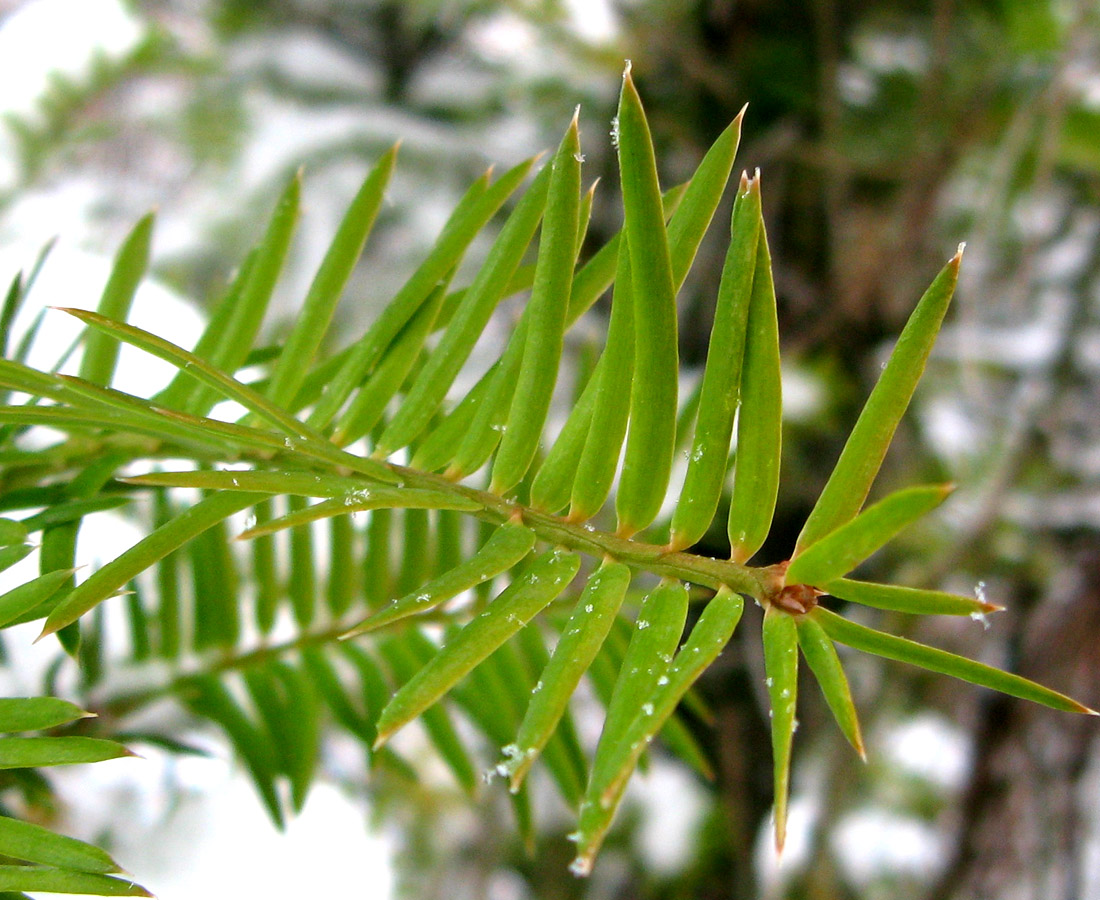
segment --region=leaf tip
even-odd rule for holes
[[[624,81],[632,81],[631,71],[632,69],[632,60],[628,58],[624,60],[624,67],[622,75]]]
[[[38,636],[32,641],[32,645],[55,633],[59,630],[59,626],[53,625],[47,620]]]
[[[589,876],[592,870],[593,862],[592,858],[590,854],[578,854],[570,864],[568,868],[571,874],[578,878],[585,878]]]
[[[966,246],[966,242],[959,242],[956,253],[949,262],[953,263],[957,267],[961,262]]]

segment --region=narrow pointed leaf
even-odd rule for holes
[[[630,402],[630,424],[616,504],[620,534],[630,535],[649,525],[660,511],[671,471],[676,415],[678,368],[676,300],[666,230],[652,142],[642,106],[628,69],[624,75],[618,114],[619,157],[624,209],[624,227],[630,254],[635,310],[635,332],[634,377]]]
[[[150,213],[142,218],[127,237],[115,258],[111,274],[97,308],[102,316],[123,321],[128,317],[135,294],[148,266],[154,216]],[[92,332],[86,336],[80,370],[81,377],[94,383],[105,385],[111,381],[117,364],[119,346],[116,340],[101,332]]]
[[[822,627],[832,640],[865,652],[914,665],[1062,711],[1098,715],[1094,711],[1066,696],[1021,677],[951,653],[859,625],[820,607],[816,607],[810,614]]]
[[[562,711],[554,728],[543,746],[542,759],[563,792],[563,796],[571,808],[575,808],[583,796],[588,770],[588,758],[581,744],[573,717],[567,705]],[[524,694],[520,699],[524,717],[532,699],[544,689],[537,686],[551,660],[543,631],[539,627],[523,628],[504,650],[513,647],[525,671],[522,683]]]
[[[567,330],[581,317],[613,283],[616,277],[620,247],[624,247],[624,231],[619,231],[579,269],[575,276],[566,320]],[[662,196],[666,224],[678,211],[689,185],[685,183],[669,188]],[[693,212],[692,219],[706,210],[700,204]],[[694,231],[694,227],[685,227],[683,232],[686,236]]]
[[[370,371],[382,354],[446,273],[456,268],[470,243],[525,178],[534,162],[532,158],[516,166],[491,185],[476,192],[473,187],[460,202],[428,256],[388,305],[366,334],[360,339],[316,406],[309,420],[312,427],[323,428],[331,421],[354,389]]]
[[[523,478],[534,459],[549,408],[560,361],[576,251],[580,194],[580,150],[576,116],[573,120],[553,160],[532,293],[527,309],[528,326],[526,340],[513,399],[493,471],[491,491],[506,493]]]
[[[108,874],[120,871],[119,867],[107,853],[99,848],[79,840],[56,833],[35,824],[0,815],[0,854],[16,859],[75,871],[100,874]]]
[[[177,366],[205,384],[212,386],[228,399],[234,400],[290,437],[283,439],[286,449],[300,449],[324,459],[391,483],[398,480],[383,463],[344,453],[285,411],[273,405],[264,397],[218,369],[170,342],[137,328],[83,310],[59,308],[90,325],[113,335]]]
[[[367,381],[353,397],[347,409],[338,421],[332,439],[338,446],[345,446],[372,431],[385,414],[387,406],[400,389],[422,353],[425,341],[435,324],[452,270],[441,284],[436,287],[395,339]]]
[[[202,532],[232,515],[264,499],[263,494],[225,491],[209,496],[174,519],[158,528],[121,555],[98,570],[66,596],[48,616],[42,632],[42,636],[54,633],[74,621],[120,589],[140,573]]]
[[[33,698],[0,698],[0,732],[12,732],[37,731],[51,728],[93,715],[68,702],[54,697],[37,697]]]
[[[0,549],[0,572],[4,571],[28,556],[36,547],[30,544],[22,544]]]
[[[682,198],[668,224],[668,241],[673,282],[678,291],[686,277],[702,240],[720,202],[730,175],[739,144],[742,121],[747,107],[741,110],[731,123],[713,143],[687,184]],[[666,214],[670,212],[666,195]]]
[[[131,498],[124,496],[101,495],[87,499],[61,501],[21,521],[29,533],[78,520],[92,513],[118,508],[128,503]]]
[[[730,443],[740,390],[742,364],[761,216],[759,182],[743,176],[734,207],[731,224],[731,240],[723,268],[703,379],[693,442],[684,484],[671,524],[670,548],[680,550],[695,544],[706,532],[715,514],[725,480]]]
[[[22,866],[0,865],[0,891],[25,891],[104,896],[153,897],[147,890],[128,879],[111,877],[105,875],[38,866]]]
[[[966,615],[977,618],[989,613],[1001,611],[1002,607],[971,597],[938,591],[872,583],[839,578],[822,585],[826,593],[844,600],[876,608],[914,614]]]
[[[482,509],[480,504],[463,496],[429,489],[413,489],[409,488],[389,489],[362,488],[349,494],[307,506],[249,529],[238,535],[238,539],[245,540],[284,529],[300,526],[327,518],[371,510],[396,508],[410,510],[439,509],[474,511]]]
[[[799,646],[817,681],[839,727],[846,738],[862,759],[866,758],[857,715],[846,676],[832,641],[817,621],[804,615],[795,618]]]
[[[230,332],[230,324],[240,312],[240,298],[256,264],[259,249],[253,248],[248,253],[219,300],[215,304],[205,328],[193,349],[194,355],[209,362],[215,358],[223,341]],[[205,415],[216,400],[203,392],[203,385],[195,381],[186,371],[181,369],[176,374],[168,386],[154,395],[153,400],[158,405],[197,415]]]
[[[231,291],[232,300],[223,321],[209,323],[207,330],[214,329],[209,346],[208,360],[212,368],[233,374],[242,366],[253,346],[286,260],[299,215],[302,176],[300,170],[290,180],[277,202],[264,234],[256,248],[251,265],[243,267],[238,292]],[[188,392],[185,408],[188,412],[205,413],[217,402],[218,389],[216,384],[196,387]]]
[[[457,783],[470,797],[474,796],[478,783],[478,774],[462,741],[456,731],[450,716],[443,704],[438,703],[420,713],[423,725],[432,743],[454,776]],[[380,643],[379,648],[384,659],[388,664],[397,680],[407,682],[415,675],[420,666],[408,643],[400,639],[391,639]]]
[[[803,584],[823,585],[846,574],[857,566],[909,525],[941,503],[953,489],[952,485],[908,488],[895,492],[834,531],[791,562],[786,575],[788,584]]]
[[[579,567],[579,556],[559,551],[551,551],[538,558],[523,575],[492,602],[483,613],[469,623],[409,682],[394,696],[379,720],[377,745],[386,740],[393,732],[428,708],[474,667],[499,647],[566,588]]]
[[[36,737],[0,738],[0,769],[79,764],[115,759],[134,755],[123,746],[113,741],[95,738],[75,737]]]
[[[606,562],[590,579],[579,599],[549,662],[537,683],[515,741],[515,752],[503,763],[514,790],[522,782],[534,761],[554,732],[583,674],[587,670],[607,635],[621,605],[631,578],[630,570],[622,563]]]
[[[417,377],[404,402],[379,440],[380,449],[387,454],[407,445],[423,432],[487,324],[490,316],[504,294],[527,248],[530,244],[543,212],[552,167],[547,164],[534,180],[506,222],[475,279],[466,292],[437,347]]]
[[[923,296],[908,321],[858,420],[824,489],[806,522],[796,543],[795,557],[856,516],[869,492],[901,417],[907,407],[924,368],[955,288],[962,252],[961,248],[940,272]]]
[[[688,593],[683,584],[677,581],[665,581],[649,593],[642,603],[610,700],[585,795],[585,805],[600,808],[605,790],[612,781],[628,751],[625,741],[628,731],[643,704],[649,701],[660,681],[666,674],[682,635],[687,613]]]
[[[341,294],[357,263],[375,221],[396,162],[398,145],[394,145],[379,160],[368,175],[348,209],[311,284],[293,327],[275,364],[267,394],[276,406],[285,406],[292,401],[303,381],[328,328]]]
[[[796,625],[793,617],[773,606],[768,609],[764,617],[763,634],[764,657],[768,691],[771,705],[771,731],[773,762],[775,837],[777,851],[782,851],[786,834],[787,803],[789,791],[791,750],[795,723],[797,688],[797,642]]]
[[[385,626],[409,616],[419,614],[440,605],[449,599],[512,568],[528,555],[534,546],[535,533],[520,525],[508,523],[498,529],[476,554],[412,593],[395,600],[389,605],[371,616],[341,637],[347,638]]]
[[[352,478],[321,473],[256,470],[189,470],[176,472],[154,472],[122,479],[127,483],[146,486],[177,487],[237,491],[252,491],[273,494],[287,494],[310,497],[341,498],[364,491],[380,489],[377,485]]]
[[[681,699],[703,672],[717,658],[732,636],[743,610],[743,598],[723,587],[710,601],[665,675],[660,678],[648,700],[640,705],[620,745],[621,753],[607,783],[597,797],[593,788],[599,789],[602,785],[592,782],[581,810],[578,830],[577,855],[570,868],[575,874],[586,875],[610,825],[629,779],[646,748],[673,713]]]
[[[770,253],[764,223],[761,219],[752,291],[750,300],[742,374],[734,478],[728,524],[732,560],[743,564],[760,549],[770,530],[778,493],[781,457],[782,429],[782,410],[780,356],[775,293]]]
[[[0,595],[0,626],[6,625],[36,609],[55,594],[73,574],[73,569],[61,569],[38,577]],[[0,719],[0,729],[2,729],[2,719]]]

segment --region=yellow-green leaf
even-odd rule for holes
[[[775,837],[777,851],[781,852],[785,841],[790,774],[791,748],[794,735],[797,694],[797,643],[796,624],[792,616],[773,606],[765,614],[763,628],[763,642],[766,680],[771,706],[770,711],[773,764]]]
[[[797,616],[796,621],[798,642],[841,731],[862,759],[866,758],[857,715],[846,676],[832,641],[817,621],[805,616]]]
[[[825,487],[805,523],[796,543],[795,557],[856,516],[865,501],[900,420],[921,376],[955,288],[962,251],[962,246],[941,271],[921,299],[910,317],[857,422]]]
[[[820,586],[837,579],[853,569],[913,522],[940,504],[953,490],[952,484],[909,488],[895,492],[872,506],[815,544],[791,562],[786,574],[787,584],[809,584]]]
[[[954,654],[856,624],[819,606],[809,613],[833,640],[859,650],[890,659],[908,663],[1062,711],[1094,715],[1098,713],[1062,694],[1021,677]]]
[[[616,504],[619,534],[631,535],[652,523],[663,501],[670,476],[675,434],[678,371],[677,324],[675,294],[669,249],[652,141],[642,105],[628,68],[624,75],[618,114],[618,146],[624,210],[624,229],[629,250],[633,283],[635,339],[634,376],[630,399],[630,424]]]

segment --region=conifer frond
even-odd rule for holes
[[[369,235],[396,158],[396,146],[366,175],[307,293],[298,323],[277,350],[255,346],[298,219],[303,176],[295,175],[193,350],[124,321],[148,261],[153,219],[143,218],[123,245],[97,311],[66,309],[89,326],[78,376],[36,371],[18,350],[0,364],[4,511],[46,510],[0,521],[0,569],[30,553],[30,534],[41,531],[41,575],[0,597],[0,626],[44,618],[42,636],[57,635],[91,687],[114,660],[105,657],[103,602],[125,604],[132,663],[149,681],[101,703],[105,720],[115,722],[166,694],[222,729],[245,764],[272,819],[279,824],[302,807],[316,772],[324,727],[332,721],[360,741],[369,765],[416,777],[396,734],[416,719],[463,791],[474,795],[486,765],[506,778],[520,832],[529,839],[533,821],[526,778],[541,765],[578,816],[576,873],[589,871],[629,779],[654,738],[704,774],[710,763],[676,712],[738,626],[746,595],[764,605],[763,649],[772,711],[777,845],[783,844],[800,647],[845,737],[863,754],[858,720],[834,640],[1067,711],[1091,712],[1068,698],[1015,676],[849,622],[818,606],[823,595],[905,612],[975,614],[994,607],[940,592],[854,581],[844,577],[902,529],[945,499],[946,487],[909,488],[862,509],[955,288],[959,254],[948,263],[915,309],[787,563],[747,567],[769,533],[778,489],[781,407],[775,296],[758,173],[739,179],[705,373],[697,395],[679,406],[675,299],[727,186],[740,133],[740,114],[706,155],[689,183],[662,195],[645,113],[628,71],[624,77],[616,132],[624,207],[622,232],[588,259],[577,259],[593,198],[582,190],[582,155],[577,116],[547,164],[527,183],[534,157],[494,180],[489,172],[471,185],[426,257],[366,331],[339,350],[331,328],[335,307]],[[0,817],[0,852],[34,865],[0,868],[0,889],[140,893],[109,876],[114,864],[97,850]],[[36,766],[110,759],[127,751],[90,727],[76,734],[79,708],[44,697],[0,702],[0,729],[49,733],[0,740],[0,766]],[[554,440],[547,428],[563,365],[566,331],[610,288],[613,302],[603,351]],[[144,539],[74,584],[75,537],[86,515],[114,507],[147,525]],[[121,341],[175,364],[176,378],[154,397],[131,396],[110,386]],[[503,299],[529,294],[497,358],[476,378],[459,378]],[[598,747],[584,747],[571,718],[569,699],[585,677],[607,712]],[[469,285],[451,288],[470,245],[514,195],[518,196]],[[728,496],[729,560],[689,552],[710,528]],[[10,346],[10,325],[32,276],[15,278],[0,312],[0,343]],[[675,447],[689,445],[685,482],[675,503],[668,497]],[[41,449],[28,450],[24,436],[41,425],[63,434]],[[222,398],[247,412],[235,423],[210,417]],[[691,597],[708,599],[685,635]],[[609,526],[601,511],[613,493],[617,522]],[[245,384],[245,368],[259,364],[265,376]]]

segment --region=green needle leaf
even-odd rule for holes
[[[71,703],[52,697],[37,697],[33,698],[0,698],[0,732],[19,732],[45,730],[80,719],[94,716]]]
[[[764,618],[763,640],[766,681],[771,704],[771,731],[773,756],[775,835],[777,853],[781,852],[785,841],[791,752],[795,722],[797,691],[797,639],[795,619],[775,606],[768,608]]]
[[[331,439],[338,445],[344,446],[370,432],[384,416],[387,406],[405,381],[421,354],[425,341],[435,325],[450,277],[450,272],[446,280],[436,287],[388,349],[368,380],[354,396],[345,413],[340,418]]]
[[[796,543],[795,557],[856,516],[868,494],[900,420],[908,405],[922,373],[954,291],[963,249],[961,244],[959,250],[941,271],[921,299],[902,332],[889,359],[858,420],[824,489],[807,520]]]
[[[8,698],[0,699],[0,732],[19,732],[44,730],[93,715],[66,701],[51,697],[38,697],[34,698]]]
[[[195,349],[195,355],[207,360],[212,368],[233,373],[243,364],[253,346],[287,256],[299,216],[302,176],[300,170],[288,183],[277,203],[262,239],[255,249],[250,264],[247,257],[238,282],[230,291],[224,319],[215,314]],[[202,413],[208,411],[217,400],[217,385],[191,389],[182,405],[187,412]],[[210,342],[205,341],[207,332],[211,334]]]
[[[435,704],[421,714],[424,727],[431,741],[454,775],[457,782],[471,798],[476,791],[478,780],[476,769],[455,729],[451,718],[443,704]],[[414,650],[406,641],[392,639],[380,643],[379,649],[397,680],[407,683],[421,667]]]
[[[283,440],[287,450],[296,449],[391,483],[399,480],[383,463],[345,453],[288,413],[273,404],[260,394],[178,346],[141,329],[108,319],[91,312],[68,308],[57,308],[97,328],[111,334],[177,366],[205,384],[212,386],[228,399],[236,401],[289,436]]]
[[[358,261],[375,221],[395,166],[399,144],[395,144],[379,160],[368,175],[349,207],[325,256],[311,284],[298,316],[273,369],[267,395],[277,406],[287,406],[300,388],[328,328],[341,294]]]
[[[0,891],[13,892],[25,891],[104,896],[153,897],[147,890],[131,881],[99,874],[64,870],[50,867],[0,865]]]
[[[514,167],[489,187],[474,185],[462,199],[446,225],[428,256],[388,305],[364,336],[355,344],[338,373],[332,378],[310,417],[310,426],[324,428],[338,412],[352,392],[369,372],[440,281],[457,267],[470,243],[525,178],[535,160],[531,158]]]
[[[769,533],[777,499],[780,471],[782,434],[782,406],[779,337],[771,258],[764,223],[761,219],[752,293],[749,303],[746,341],[742,368],[740,402],[733,488],[728,523],[732,561],[743,564],[758,551]]]
[[[23,768],[91,763],[135,755],[121,745],[113,741],[84,737],[23,737],[17,738],[0,738],[0,769]]]
[[[816,678],[838,725],[847,739],[862,759],[866,758],[858,721],[848,682],[833,643],[817,621],[804,615],[795,618],[798,642],[805,658]]]
[[[344,639],[380,628],[410,616],[428,611],[464,591],[469,590],[507,571],[524,559],[534,547],[535,537],[533,532],[519,524],[507,523],[495,531],[482,548],[472,557],[424,585],[416,591],[397,599],[340,637]]]
[[[88,873],[107,874],[121,871],[119,867],[105,851],[82,841],[55,833],[43,827],[0,815],[0,854],[19,860]]]
[[[953,491],[953,484],[910,488],[895,492],[872,506],[816,543],[791,562],[786,574],[787,584],[809,584],[820,586],[832,581],[852,570],[909,525],[941,503]]]
[[[626,234],[634,286],[635,372],[630,401],[630,424],[616,504],[620,534],[628,537],[650,524],[659,512],[669,480],[674,449],[677,395],[678,361],[676,301],[667,235],[652,142],[641,102],[627,67],[624,77],[618,113],[619,155]]]
[[[808,614],[820,624],[831,639],[856,649],[886,658],[908,663],[1062,711],[1095,715],[1100,714],[1066,696],[1023,678],[957,655],[856,624],[819,606]]]
[[[538,755],[554,733],[580,680],[602,645],[615,619],[631,580],[630,571],[624,564],[608,561],[590,578],[575,607],[549,662],[539,678],[514,744],[507,750],[501,771],[510,778],[511,790],[517,790]]]
[[[648,700],[635,709],[633,718],[625,735],[618,745],[620,756],[607,784],[602,786],[593,778],[581,810],[577,838],[577,855],[570,868],[576,875],[586,875],[610,825],[627,783],[645,749],[669,719],[688,690],[725,647],[739,622],[743,609],[743,598],[723,587],[707,605],[689,636],[664,675],[658,678]]]
[[[129,314],[135,294],[148,266],[154,218],[151,212],[140,220],[126,239],[118,252],[107,284],[98,306],[98,312],[108,318],[125,320]],[[118,342],[100,331],[87,334],[80,369],[80,377],[97,384],[106,385],[112,380],[117,363],[119,348]]]
[[[387,454],[407,445],[421,434],[442,402],[450,386],[484,330],[493,311],[506,291],[533,237],[544,210],[552,167],[547,165],[536,177],[506,222],[473,282],[469,287],[438,345],[417,377],[404,402],[380,438],[378,445],[381,452]]]
[[[71,569],[61,569],[42,575],[11,590],[0,596],[0,626],[13,622],[38,607],[53,596],[56,591],[72,576],[75,570]],[[0,730],[2,730],[2,716],[0,716]],[[44,611],[39,615],[46,615]]]
[[[705,534],[714,517],[725,479],[734,419],[738,403],[750,300],[753,289],[761,215],[759,181],[742,176],[732,215],[730,244],[723,268],[703,379],[694,437],[684,485],[671,522],[670,550],[681,550],[694,544]]]
[[[525,475],[535,456],[555,385],[561,354],[575,259],[580,199],[580,149],[576,114],[553,159],[532,295],[527,310],[527,335],[513,399],[493,470],[491,491],[502,494],[512,489]]]
[[[264,499],[265,494],[224,491],[205,498],[180,515],[158,528],[121,555],[98,570],[66,596],[48,616],[38,640],[70,624],[122,588],[133,578],[193,538],[232,515]]]
[[[606,792],[621,769],[622,761],[629,758],[628,732],[645,704],[654,694],[669,668],[682,635],[687,614],[688,592],[680,581],[663,581],[646,596],[639,611],[611,696],[583,802],[577,834],[579,855],[590,845],[599,843],[610,824],[615,804],[605,800]]]
[[[379,509],[402,509],[411,510],[438,509],[461,510],[472,512],[482,509],[480,504],[468,498],[434,490],[403,488],[373,488],[363,488],[343,496],[313,504],[258,525],[239,534],[238,539],[247,540],[288,528],[300,526],[326,518]]]
[[[721,200],[732,169],[740,138],[742,122],[747,104],[717,139],[703,158],[685,189],[683,198],[668,224],[668,241],[674,286],[679,289],[687,275],[705,233]],[[667,193],[664,201],[666,214],[670,212]]]
[[[979,619],[986,614],[1001,611],[1003,607],[970,597],[937,591],[864,582],[840,578],[822,585],[822,589],[828,594],[847,601],[881,609],[914,614],[967,615]]]
[[[394,732],[428,708],[453,687],[459,680],[490,655],[563,591],[577,572],[581,560],[575,555],[555,549],[538,558],[521,577],[489,604],[485,611],[459,631],[419,673],[396,693],[380,717],[375,748],[380,747]]]

